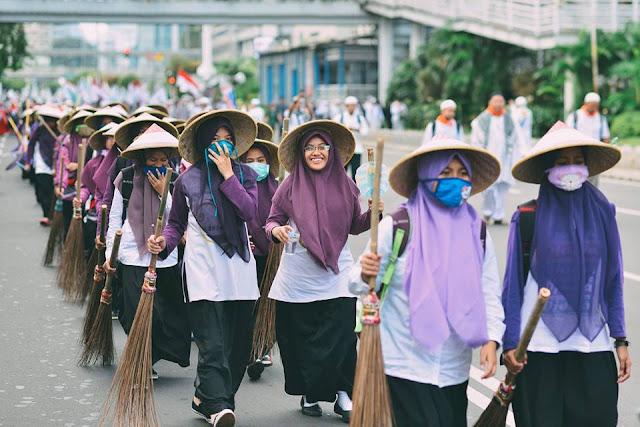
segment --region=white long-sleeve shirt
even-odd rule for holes
[[[345,110],[344,112],[334,117],[333,120],[343,124],[350,129],[351,129],[355,136],[356,144],[355,153],[361,154],[363,152],[363,148],[361,144],[361,137],[369,135],[369,126],[365,117],[357,111],[352,114]]]
[[[114,191],[114,195],[109,216],[109,223],[107,236],[106,259],[110,259],[115,234],[118,230],[122,230],[122,236],[118,253],[118,261],[123,264],[133,266],[148,267],[151,260],[151,254],[147,251],[144,256],[140,257],[137,245],[128,218],[122,223],[123,203],[123,196],[117,188]],[[164,268],[173,266],[177,264],[177,248],[164,260],[158,259],[156,264],[157,268]],[[168,194],[166,206],[166,216],[171,209],[172,199],[171,194]]]
[[[436,352],[430,352],[414,338],[409,329],[409,301],[404,289],[404,280],[407,256],[406,251],[396,260],[396,268],[381,308],[381,319],[380,328],[385,369],[387,375],[421,383],[444,387],[463,383],[469,379],[469,372],[472,359],[472,349],[465,344],[451,328],[450,336]],[[504,322],[504,313],[501,301],[501,286],[494,246],[490,236],[487,232],[483,266],[482,285],[486,308],[488,339],[501,344],[505,328]],[[393,224],[391,216],[387,216],[379,223],[378,238],[378,253],[382,254],[381,265],[376,284],[378,290],[381,285],[381,280],[389,263],[393,239]],[[361,264],[358,260],[350,271],[351,289],[367,286],[361,279]]]

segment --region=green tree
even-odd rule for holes
[[[0,76],[1,78],[5,70],[9,69],[14,70],[18,70],[22,67],[24,59],[28,56],[27,47],[27,42],[23,25],[21,24],[2,23],[0,26]]]
[[[259,85],[257,67],[257,62],[255,58],[241,58],[234,61],[222,61],[215,64],[217,74],[226,76],[231,80],[234,85],[235,96],[237,100],[241,100],[246,103],[259,96]],[[245,76],[244,82],[233,82],[234,76],[242,72]]]

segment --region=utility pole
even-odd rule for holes
[[[591,0],[591,51],[592,73],[592,77],[593,91],[597,93],[598,91],[598,65],[597,42],[596,19],[596,0]]]

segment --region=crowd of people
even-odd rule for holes
[[[158,256],[152,330],[151,364],[164,360],[189,367],[192,339],[199,351],[191,410],[216,427],[235,425],[236,394],[248,369],[253,379],[272,363],[269,348],[262,348],[257,359],[251,356],[253,331],[263,319],[256,317],[257,300],[275,300],[275,332],[285,375],[285,393],[299,397],[303,415],[322,417],[320,402],[329,402],[345,423],[350,421],[358,345],[356,299],[367,293],[373,277],[382,300],[380,331],[384,364],[396,426],[467,426],[467,388],[473,349],[479,349],[484,379],[495,375],[499,353],[509,371],[518,375],[513,411],[518,426],[616,426],[618,385],[629,378],[631,370],[624,313],[622,254],[614,207],[590,179],[616,165],[621,152],[611,144],[597,94],[587,94],[584,105],[564,123],[558,121],[535,145],[531,144],[531,113],[521,97],[506,114],[504,97],[496,92],[471,125],[471,143],[465,142],[464,130],[455,117],[456,102],[443,100],[440,115],[426,126],[423,144],[395,164],[390,173],[390,186],[408,201],[389,210],[380,201],[379,212],[393,212],[382,219],[378,231],[378,254],[366,250],[354,260],[348,236],[366,233],[371,227],[372,199],[362,211],[359,190],[351,176],[361,163],[362,137],[381,126],[385,114],[374,98],[361,105],[355,97],[346,97],[343,112],[298,96],[289,107],[283,101],[264,111],[255,99],[248,110],[211,109],[206,98],[187,119],[172,118],[166,105],[144,105],[129,113],[127,104],[116,102],[98,109],[88,105],[71,108],[48,104],[26,109],[15,115],[16,129],[21,135],[16,163],[33,183],[44,226],[49,226],[52,206],[60,204],[67,231],[75,210],[82,209],[86,247],[106,247],[105,272],[115,273],[114,314],[128,335],[132,327],[152,254]],[[506,222],[504,198],[516,180],[540,185],[537,199],[521,205],[511,218],[505,276],[500,278],[494,244],[487,225]],[[524,360],[515,358],[516,347],[541,287],[552,293]],[[171,173],[163,233],[155,233],[165,179]],[[268,265],[273,245],[286,245],[278,265]],[[107,205],[106,242],[100,241],[101,205]],[[123,232],[115,266],[109,260],[117,231]],[[278,269],[268,290],[261,289],[266,269]],[[279,144],[273,142],[285,117],[291,125]],[[475,193],[484,196],[480,213],[467,200]],[[402,116],[402,105],[392,105],[391,122]]]

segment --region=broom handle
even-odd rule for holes
[[[109,264],[112,269],[117,262],[119,248],[120,244],[122,235],[122,231],[118,230],[115,234],[111,253],[110,258]],[[108,273],[105,280],[104,291],[111,292],[114,273]]]
[[[100,239],[100,243],[105,243],[106,228],[107,214],[107,204],[103,204],[101,207],[101,218]],[[104,264],[105,258],[105,248],[98,250],[98,265]]]
[[[29,126],[30,122],[30,115],[27,115],[25,118],[25,135],[28,139],[29,138],[30,128]],[[31,103],[29,99],[27,99],[26,102],[26,108],[28,111],[31,107]]]
[[[78,144],[78,163],[76,177],[76,198],[80,199],[81,197],[80,192],[81,194],[82,174],[84,165],[85,151],[85,144]]]
[[[44,119],[43,119],[39,116],[38,115],[38,119],[43,126],[44,126],[54,139],[57,139],[58,137],[49,126]]]
[[[155,228],[155,232],[154,234],[156,238],[162,234],[164,223],[164,216],[172,174],[172,169],[167,167],[164,184],[162,196],[158,212],[158,215]],[[149,267],[149,271],[155,272],[158,254],[152,254],[151,261]]]
[[[551,294],[550,290],[546,288],[540,288],[537,300],[533,310],[530,315],[523,333],[516,348],[515,355],[516,361],[521,362],[523,361],[529,344],[531,340],[546,304]],[[508,372],[505,381],[508,384],[513,384],[516,376]]]
[[[284,118],[283,121],[282,133],[281,137],[281,141],[284,140],[284,139],[289,132],[290,119],[288,118]],[[285,178],[285,172],[284,167],[281,166],[279,175],[278,179],[278,183],[281,184]]]
[[[60,157],[59,176],[59,181],[58,188],[61,195],[62,193],[62,185],[64,169],[64,162],[65,158],[64,155],[61,155]]]
[[[371,213],[371,237],[370,250],[372,254],[377,254],[378,238],[379,210],[380,184],[384,143],[382,138],[378,138],[376,145],[375,166]],[[376,277],[371,277],[369,280],[369,286],[370,290],[375,289]]]
[[[368,148],[367,151],[368,157],[368,161],[369,163],[373,163],[374,161],[374,149],[372,148]]]
[[[24,141],[24,137],[19,130],[16,125],[14,121],[11,116],[8,116],[8,120],[14,132],[19,139],[22,143],[24,146],[25,139]]]

